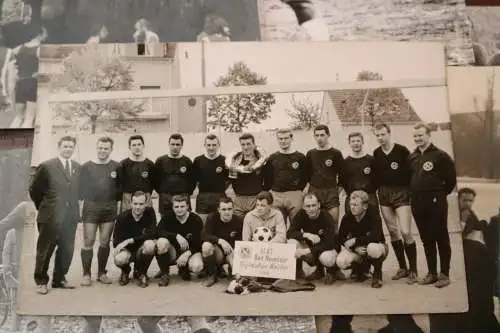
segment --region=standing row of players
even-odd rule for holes
[[[152,162],[144,156],[145,139],[138,135],[129,138],[130,156],[119,163],[109,160],[114,140],[103,137],[97,141],[98,161],[90,161],[78,168],[78,198],[83,199],[84,247],[81,252],[86,284],[90,284],[90,266],[97,229],[101,230],[98,255],[99,268],[97,280],[106,283],[110,282],[105,269],[109,254],[109,244],[117,212],[117,202],[120,201],[120,212],[132,214],[132,193],[144,192],[145,205],[151,206],[151,194],[156,190],[159,198],[159,212],[162,218],[175,215],[172,199],[176,194],[189,198],[197,187],[196,212],[204,222],[208,214],[217,212],[220,200],[230,184],[234,193],[233,200],[234,215],[243,218],[259,210],[257,195],[268,189],[273,200],[262,200],[280,210],[284,221],[293,221],[303,205],[304,193],[312,193],[319,206],[329,212],[332,233],[323,236],[311,225],[301,225],[299,243],[309,245],[307,250],[298,245],[297,258],[322,266],[351,267],[355,276],[364,276],[370,265],[351,265],[369,252],[366,246],[359,246],[362,228],[355,222],[347,232],[342,247],[351,255],[339,256],[334,259],[322,260],[319,252],[312,261],[308,253],[321,238],[338,236],[340,195],[342,189],[351,200],[346,200],[346,218],[358,223],[371,210],[377,211],[369,216],[378,216],[379,205],[391,237],[391,241],[400,267],[393,279],[408,278],[409,283],[417,283],[416,246],[410,231],[412,212],[423,242],[428,265],[428,274],[419,283],[442,287],[449,284],[449,267],[451,251],[447,229],[447,195],[455,188],[456,178],[454,164],[450,156],[430,143],[430,130],[427,125],[420,123],[414,126],[414,140],[417,146],[412,154],[403,146],[392,142],[390,126],[378,123],[373,129],[380,145],[371,156],[363,152],[364,139],[362,133],[351,133],[348,138],[352,153],[346,158],[329,143],[330,133],[328,126],[318,125],[313,132],[317,145],[305,155],[293,149],[293,133],[289,130],[281,130],[276,133],[280,150],[268,156],[257,146],[252,134],[244,134],[238,139],[242,150],[226,157],[219,153],[220,142],[216,136],[209,134],[205,139],[205,153],[192,160],[181,153],[184,142],[181,134],[172,134],[169,138],[169,153]],[[59,143],[61,159],[70,159],[76,143],[75,138],[63,137]],[[186,248],[184,241],[170,238],[169,244],[178,249]],[[374,285],[380,285],[381,272],[374,270]],[[351,209],[352,201],[363,207],[358,214]],[[438,276],[436,244],[440,254],[441,271]],[[377,247],[374,253],[385,258],[386,252]],[[365,230],[365,236],[378,237],[373,232]],[[155,251],[160,252],[161,244],[155,243]],[[379,243],[384,243],[381,226]],[[190,259],[182,256],[181,263],[187,263]],[[199,268],[203,261],[193,259]],[[338,270],[333,278],[342,276]],[[32,188],[36,188],[36,175]],[[354,198],[350,195],[360,190]],[[190,210],[190,199],[186,207]]]

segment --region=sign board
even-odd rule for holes
[[[296,276],[296,259],[295,257],[296,245],[294,244],[272,243],[264,242],[235,241],[233,265],[233,272],[244,276],[295,280]]]

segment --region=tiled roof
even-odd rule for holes
[[[421,120],[401,90],[401,89],[392,88],[388,89],[358,90],[340,90],[328,91],[326,96],[331,99],[337,115],[342,123],[361,123],[361,114],[360,109],[366,97],[366,105],[375,107],[375,112],[374,121],[393,123],[414,123]],[[364,122],[371,122],[372,120],[368,111],[364,111]]]

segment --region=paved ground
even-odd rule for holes
[[[385,286],[380,289],[372,289],[368,282],[361,284],[342,282],[329,287],[318,283],[316,291],[281,294],[269,292],[242,296],[231,295],[224,293],[227,281],[223,280],[213,288],[203,288],[198,281],[185,282],[175,277],[169,287],[160,289],[154,281],[149,288],[143,289],[132,284],[126,287],[120,287],[116,283],[108,286],[96,285],[91,288],[80,287],[74,290],[54,290],[44,296],[36,294],[32,278],[34,263],[34,246],[37,234],[33,227],[27,227],[25,232],[21,274],[21,287],[18,305],[20,314],[88,315],[239,315],[344,314],[424,313],[429,312],[458,312],[466,310],[466,296],[462,250],[456,215],[456,201],[450,197],[450,226],[454,256],[452,260],[452,285],[440,291],[433,287],[409,286],[402,282],[390,281],[389,276],[395,272],[396,266],[392,252],[385,264],[384,273]],[[81,281],[80,249],[82,232],[80,227],[77,234],[76,249],[71,270],[67,277],[71,283],[79,285]],[[418,239],[419,251],[418,265],[421,273],[425,273],[425,261],[422,248]],[[109,264],[111,276],[117,281],[120,272],[113,265]],[[158,271],[157,265],[154,261],[149,271],[151,275]],[[332,302],[332,299],[342,299],[344,302]]]

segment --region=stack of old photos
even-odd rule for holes
[[[303,333],[392,332],[460,333],[499,332],[499,290],[500,180],[500,130],[495,100],[500,97],[500,75],[493,66],[500,65],[500,8],[456,0],[238,0],[0,0],[1,45],[0,108],[0,247],[2,251],[0,283],[0,332],[170,333],[297,332]]]

